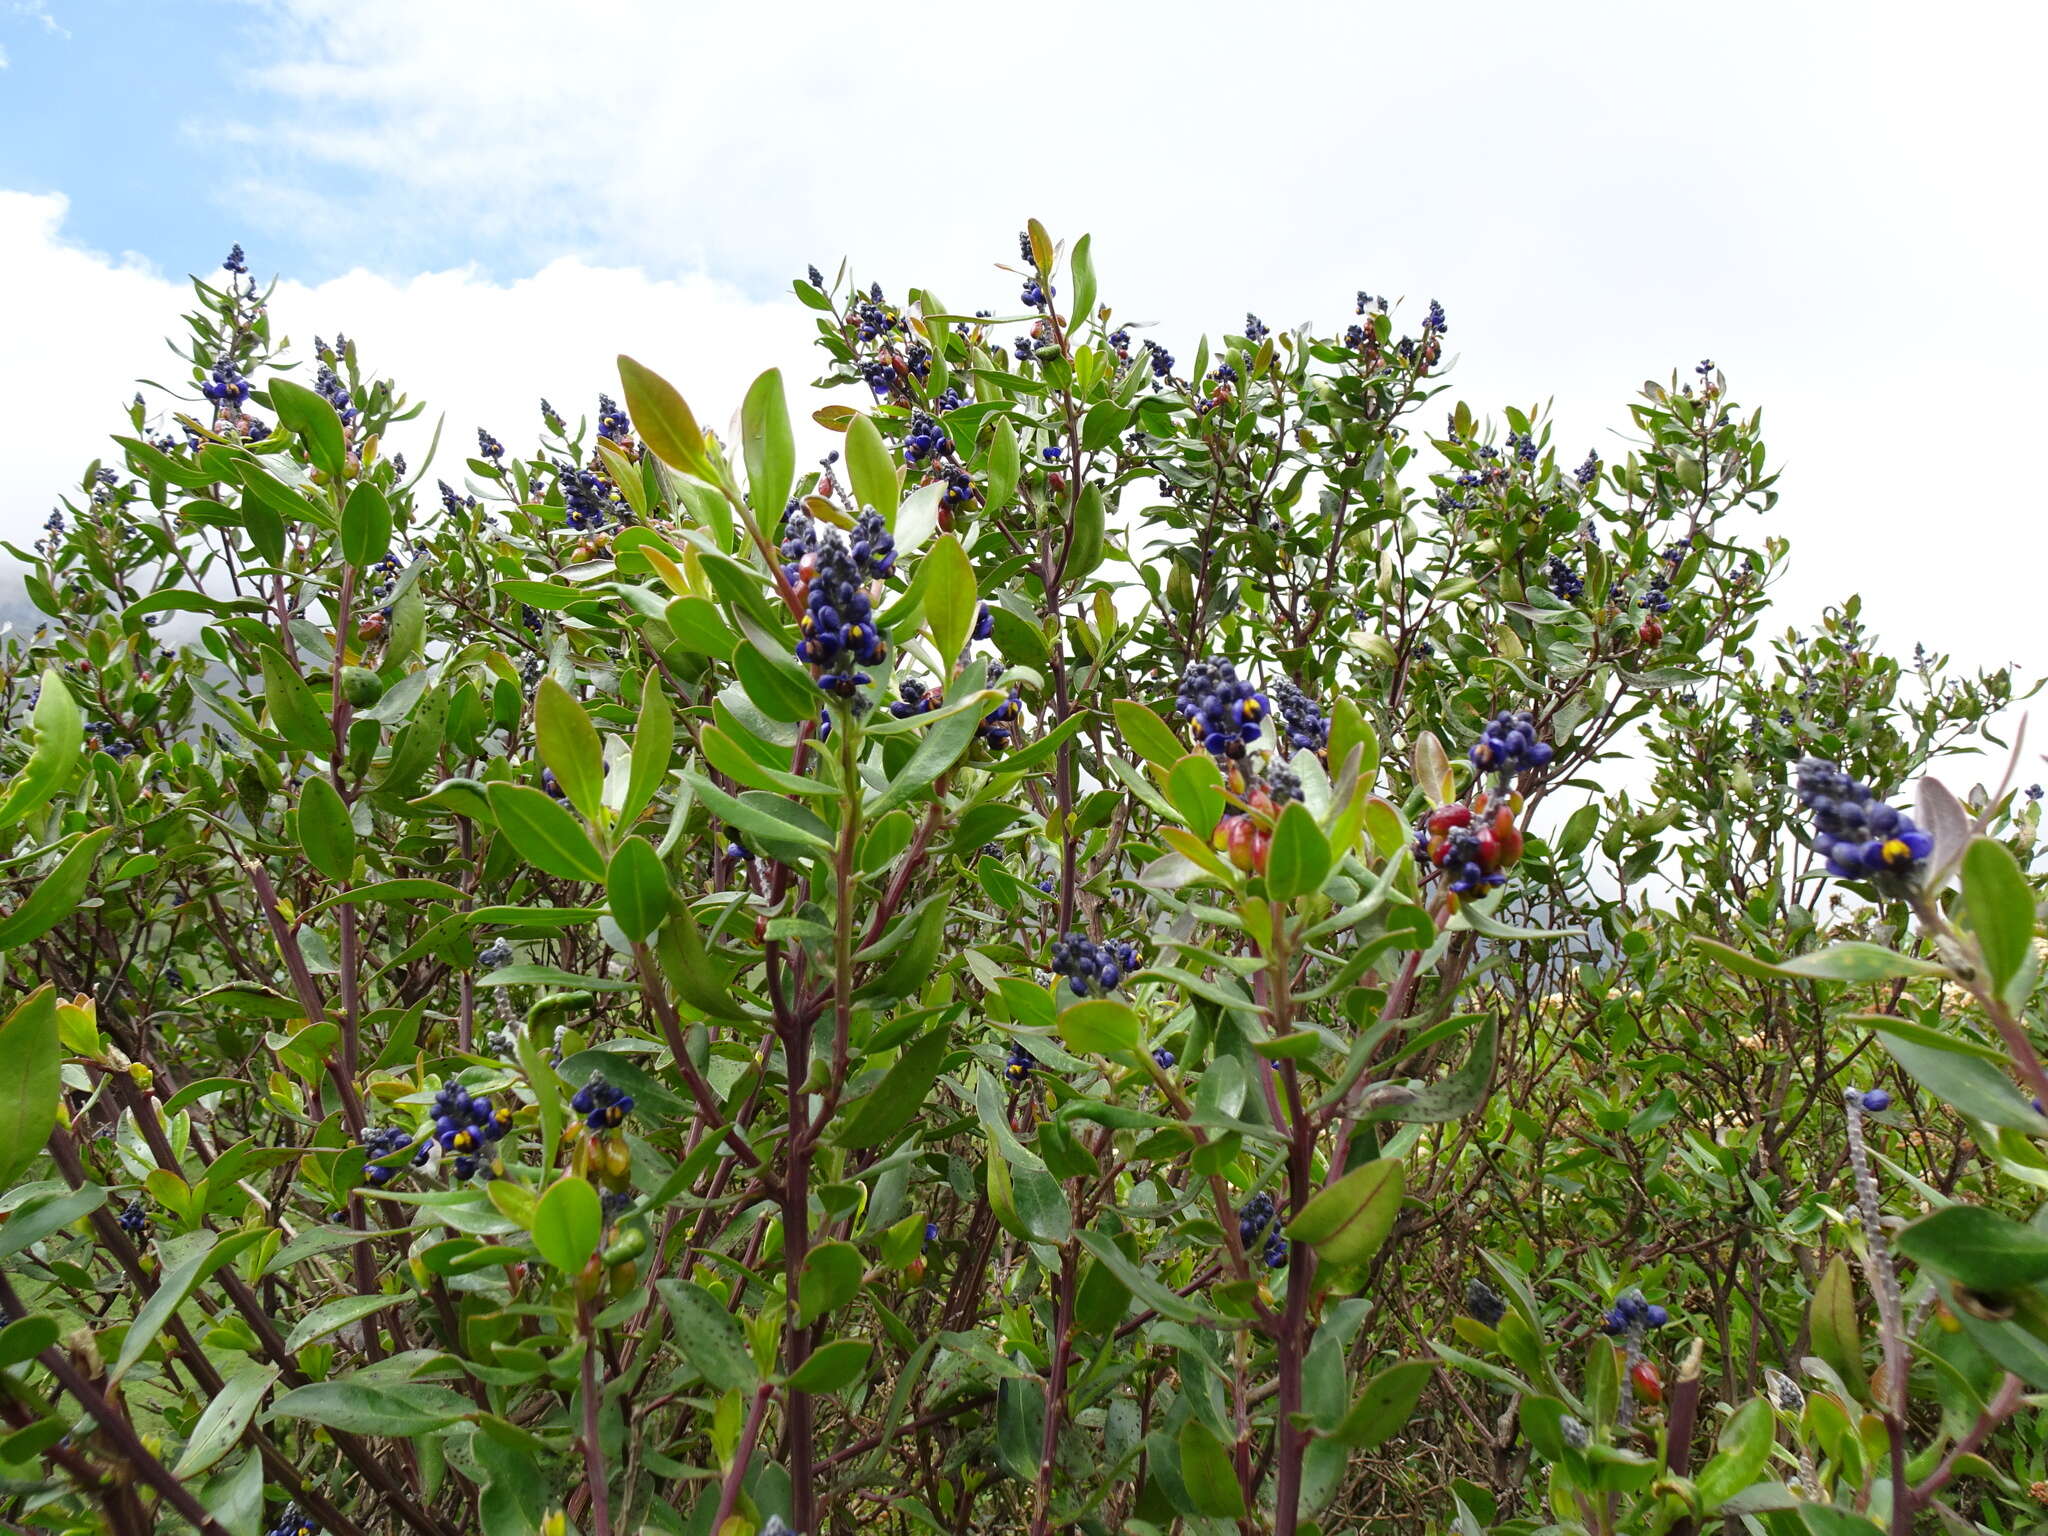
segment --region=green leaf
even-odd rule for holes
[[[449,1425],[476,1411],[472,1401],[447,1388],[423,1382],[401,1382],[386,1378],[373,1383],[358,1376],[312,1383],[285,1393],[272,1407],[269,1419],[301,1419],[344,1432],[413,1438]]]
[[[195,1234],[181,1261],[165,1270],[154,1293],[139,1309],[127,1332],[108,1380],[117,1383],[142,1356],[200,1284],[246,1249],[265,1239],[261,1230],[243,1230],[218,1240],[212,1231]]]
[[[296,1323],[286,1341],[286,1349],[293,1352],[392,1306],[398,1298],[379,1294],[364,1296],[348,1296],[317,1306]]]
[[[858,1249],[848,1242],[833,1241],[820,1244],[807,1251],[799,1277],[799,1326],[808,1326],[827,1313],[843,1305],[859,1293],[866,1264]]]
[[[1091,407],[1083,419],[1080,436],[1082,449],[1093,452],[1110,446],[1129,423],[1133,414],[1130,410],[1114,401],[1101,401]]]
[[[498,782],[489,784],[488,797],[499,827],[514,849],[526,862],[546,873],[562,878],[601,883],[606,878],[605,866],[583,828],[572,815],[541,790],[530,786]]]
[[[1084,1229],[1075,1234],[1079,1242],[1123,1283],[1140,1305],[1170,1320],[1192,1324],[1205,1316],[1204,1308],[1170,1289],[1150,1270],[1143,1267],[1124,1254],[1112,1239],[1102,1233]]]
[[[0,1026],[0,1188],[8,1187],[40,1156],[55,1125],[62,1092],[61,1047],[54,986],[47,983],[21,1002]],[[0,1240],[11,1239],[20,1211],[0,1227]]]
[[[594,823],[601,818],[605,775],[602,742],[583,705],[551,675],[542,678],[535,697],[536,745],[543,764],[552,771],[563,792],[585,819]]]
[[[1139,1044],[1140,1022],[1135,1011],[1127,1004],[1113,998],[1103,997],[1075,1002],[1060,1012],[1057,1022],[1060,1035],[1070,1049],[1078,1053],[1125,1057],[1135,1052]]]
[[[1059,575],[1063,583],[1083,579],[1099,566],[1103,557],[1106,526],[1106,507],[1104,493],[1099,483],[1091,480],[1082,487],[1075,506],[1065,559]]]
[[[1278,902],[1318,893],[1331,868],[1332,854],[1330,844],[1305,804],[1295,800],[1286,805],[1275,824],[1269,853],[1266,880],[1268,895]]]
[[[266,645],[258,647],[266,703],[273,728],[295,749],[325,758],[334,750],[334,729],[309,688],[275,648]]]
[[[1957,1204],[1939,1209],[1906,1225],[1895,1238],[1898,1250],[1918,1263],[1952,1277],[1971,1289],[1994,1295],[2048,1280],[2048,1234],[1977,1205]]]
[[[1862,1346],[1852,1276],[1844,1256],[1837,1253],[1829,1263],[1816,1286],[1809,1308],[1809,1330],[1815,1354],[1832,1368],[1843,1384],[1861,1400],[1868,1400],[1868,1379],[1862,1356]]]
[[[283,378],[273,378],[266,389],[281,425],[302,437],[311,462],[338,484],[345,476],[347,451],[342,425],[334,407],[316,391]]]
[[[5,1258],[88,1215],[105,1203],[106,1191],[98,1185],[86,1184],[78,1188],[27,1201],[17,1207],[0,1227],[0,1258]],[[15,1123],[0,1119],[0,1149],[11,1147]],[[0,1099],[0,1109],[12,1109],[12,1099]],[[0,1080],[6,1077],[5,1067],[0,1067]]]
[[[1709,1513],[1756,1481],[1768,1465],[1775,1436],[1775,1416],[1770,1406],[1762,1397],[1753,1397],[1735,1412],[1719,1434],[1717,1454],[1701,1468],[1694,1482],[1702,1513]]]
[[[1129,700],[1116,700],[1112,706],[1113,715],[1125,743],[1145,761],[1163,770],[1171,769],[1185,754],[1185,745],[1155,713],[1142,704]]]
[[[1799,1517],[1810,1536],[1876,1536],[1883,1528],[1874,1520],[1841,1508],[1801,1501],[1796,1506]]]
[[[632,740],[626,787],[619,809],[619,825],[630,826],[649,805],[668,776],[675,734],[673,708],[665,693],[659,669],[651,666],[643,679],[641,704]]]
[[[47,1316],[33,1315],[13,1320],[0,1329],[0,1369],[28,1361],[57,1342],[60,1332],[55,1320]]]
[[[667,918],[671,905],[671,892],[667,874],[655,849],[644,837],[634,835],[624,840],[614,853],[606,875],[607,894],[612,918],[630,943],[641,944]]]
[[[1191,753],[1181,757],[1168,774],[1164,792],[1174,809],[1197,837],[1206,840],[1213,832],[1222,816],[1225,804],[1223,780],[1214,758],[1207,753]]]
[[[873,419],[865,414],[855,414],[848,423],[846,434],[846,469],[856,503],[862,508],[873,507],[893,531],[900,497],[900,480],[895,460]]]
[[[983,714],[982,706],[977,705],[940,716],[926,727],[918,745],[885,790],[866,807],[870,821],[911,800],[927,786],[956,765],[975,739]]]
[[[572,1175],[561,1178],[544,1192],[533,1214],[532,1237],[543,1258],[560,1273],[572,1277],[579,1273],[596,1251],[602,1235],[603,1219],[600,1198],[589,1181]]]
[[[1095,307],[1097,279],[1092,260],[1092,235],[1084,234],[1076,240],[1070,255],[1070,268],[1072,279],[1072,303],[1071,318],[1073,325],[1077,327],[1092,317]]]
[[[854,1103],[833,1137],[838,1144],[851,1149],[864,1149],[886,1143],[918,1116],[936,1080],[951,1043],[947,1029],[939,1028],[926,1032],[904,1050],[873,1091]],[[943,919],[944,902],[933,903]]]
[[[21,904],[0,921],[0,951],[26,944],[50,931],[74,911],[84,897],[99,850],[114,834],[117,828],[105,827],[78,837],[58,863]]]
[[[684,398],[666,380],[627,355],[620,354],[618,364],[627,408],[641,438],[663,462],[710,483],[718,478],[705,453],[704,436]]]
[[[235,1446],[279,1373],[278,1367],[271,1366],[242,1369],[227,1379],[218,1394],[211,1398],[194,1427],[182,1453],[171,1469],[173,1476],[183,1479],[197,1475],[212,1467]]]
[[[392,513],[384,493],[371,481],[361,480],[353,487],[343,508],[340,524],[341,545],[344,561],[359,569],[366,569],[382,559],[388,551],[392,530]]]
[[[1702,937],[1691,940],[1694,946],[1732,971],[1759,979],[1790,978],[1859,982],[1870,982],[1901,978],[1948,975],[1947,967],[1901,955],[1881,946],[1860,942],[1845,942],[1780,963],[1767,962],[1739,950]]]
[[[1354,1267],[1368,1262],[1388,1235],[1399,1212],[1403,1186],[1403,1167],[1397,1159],[1377,1159],[1360,1165],[1314,1196],[1287,1227],[1288,1237],[1309,1243],[1324,1261],[1337,1266]]]
[[[698,1284],[665,1278],[655,1282],[673,1319],[678,1346],[691,1365],[715,1391],[749,1391],[758,1383],[758,1373],[742,1327],[723,1304]]]
[[[668,1306],[668,1314],[676,1323],[676,1345],[696,1370],[718,1393],[748,1393],[760,1379],[745,1333],[716,1295],[687,1280],[655,1280],[655,1286]]]
[[[748,699],[769,718],[789,725],[817,719],[824,697],[810,676],[789,652],[769,653],[753,643],[743,643],[734,651],[732,662],[737,678]]]
[[[1376,1373],[1327,1438],[1347,1447],[1368,1451],[1378,1446],[1406,1425],[1435,1367],[1433,1361],[1405,1359]]]
[[[1216,1519],[1243,1520],[1247,1512],[1243,1491],[1228,1449],[1200,1418],[1192,1415],[1183,1423],[1177,1437],[1180,1476],[1197,1513]]]
[[[1872,1030],[1886,1050],[1915,1081],[1959,1113],[1975,1119],[2040,1135],[2048,1133],[2048,1122],[2012,1084],[2004,1069],[1963,1048],[1938,1049],[1882,1027]]]
[[[749,480],[749,500],[762,522],[779,516],[789,498],[795,477],[795,447],[782,377],[779,370],[771,369],[761,375],[749,389],[743,401],[741,416],[742,447]]]
[[[348,807],[328,776],[316,775],[302,783],[296,823],[300,844],[313,866],[334,882],[347,882],[353,875],[357,849],[356,835]]]
[[[988,478],[984,493],[986,507],[991,512],[1005,509],[1013,498],[1020,472],[1020,452],[1018,435],[1007,417],[999,417],[996,424],[988,456]]]
[[[787,1379],[787,1385],[794,1390],[807,1393],[835,1393],[853,1384],[862,1377],[873,1348],[872,1342],[866,1339],[842,1338],[824,1344],[815,1349]]]
[[[1388,1120],[1406,1123],[1441,1123],[1465,1117],[1484,1104],[1494,1073],[1498,1054],[1499,1020],[1488,1014],[1481,1021],[1466,1061],[1454,1072],[1414,1092],[1412,1096],[1371,1109],[1360,1116],[1362,1121]]]
[[[941,534],[924,556],[925,605],[934,646],[942,663],[950,664],[963,651],[976,617],[978,601],[976,577],[968,557],[954,534]]]
[[[9,783],[4,798],[0,798],[0,830],[15,825],[47,804],[79,765],[83,738],[82,713],[55,665],[46,666],[40,678],[38,699],[32,717],[37,739],[28,761]]]
[[[2002,992],[2020,972],[2029,955],[2035,930],[2035,905],[2032,890],[2019,863],[2003,844],[1989,837],[1978,837],[1969,844],[1962,861],[1962,912],[1976,939],[1996,989]]]

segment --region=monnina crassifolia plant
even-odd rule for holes
[[[2036,1530],[2048,1449],[2029,1407],[2048,1386],[2048,1247],[2034,851],[2040,791],[1921,789],[1910,814],[1876,796],[1989,735],[2012,680],[1881,655],[1851,599],[1810,632],[1757,634],[1784,541],[1744,542],[1776,498],[1761,436],[1712,363],[1642,393],[1613,455],[1559,453],[1540,414],[1439,408],[1449,317],[1362,292],[1341,335],[1245,324],[1220,342],[1143,335],[1100,299],[1087,239],[1062,252],[1035,222],[1020,239],[1007,315],[808,273],[831,386],[801,432],[776,372],[749,389],[730,445],[631,357],[588,423],[543,406],[532,453],[480,428],[465,470],[412,468],[386,442],[421,413],[343,337],[294,356],[236,248],[178,345],[188,373],[135,407],[22,561],[36,628],[6,637],[0,803],[0,1514],[12,1529],[69,1532],[1159,1532]]]

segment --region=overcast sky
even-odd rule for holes
[[[95,452],[138,376],[166,377],[163,336],[232,240],[285,279],[275,317],[300,342],[339,330],[447,419],[455,451],[484,423],[516,449],[531,439],[537,397],[586,411],[625,349],[673,377],[707,420],[724,422],[749,378],[771,363],[808,377],[810,320],[786,285],[808,262],[935,290],[957,309],[1012,307],[1016,228],[1034,214],[1062,238],[1092,231],[1104,298],[1181,354],[1255,310],[1271,324],[1345,324],[1356,288],[1447,307],[1454,393],[1483,412],[1553,400],[1564,454],[1615,453],[1639,383],[1713,357],[1740,402],[1762,406],[1785,497],[1768,527],[1795,540],[1795,576],[1779,591],[1785,623],[1855,590],[1895,649],[1926,641],[1971,664],[2044,663],[2036,597],[2047,547],[2030,403],[2048,340],[2041,262],[2044,9],[2038,5],[1429,3],[952,6],[243,0],[0,0],[0,410],[11,426],[0,530],[20,540]]]

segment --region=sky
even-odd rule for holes
[[[1969,666],[2048,666],[2036,636],[2046,494],[2028,462],[2022,410],[2048,346],[2048,292],[2034,273],[2048,224],[2037,173],[2048,112],[2034,76],[2048,31],[2045,7],[1727,0],[1710,8],[1594,3],[1038,3],[1030,7],[399,0],[0,0],[0,414],[15,426],[0,487],[0,535],[22,542],[102,445],[139,377],[177,382],[161,341],[232,241],[260,274],[281,274],[274,322],[301,343],[339,331],[449,425],[439,468],[453,477],[478,424],[520,449],[537,429],[537,399],[588,411],[627,350],[673,379],[707,422],[724,423],[761,368],[813,377],[812,320],[788,295],[806,264],[940,293],[955,309],[1014,308],[1015,231],[1032,215],[1064,239],[1091,232],[1104,299],[1183,357],[1254,310],[1272,325],[1343,326],[1358,288],[1448,310],[1452,395],[1483,413],[1549,404],[1563,456],[1625,452],[1626,404],[1642,384],[1712,357],[1741,404],[1762,407],[1784,499],[1762,529],[1794,540],[1793,573],[1778,590],[1782,623],[1805,622],[1852,591],[1895,651],[1923,642]]]

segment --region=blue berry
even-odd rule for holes
[[[1863,1110],[1874,1113],[1883,1112],[1891,1106],[1892,1098],[1888,1091],[1881,1089],[1872,1089],[1860,1095]]]
[[[1475,1277],[1468,1282],[1465,1300],[1465,1310],[1469,1316],[1489,1327],[1497,1325],[1504,1316],[1507,1309],[1505,1299],[1484,1280]]]
[[[1078,997],[1102,996],[1115,989],[1125,975],[1137,969],[1140,963],[1135,947],[1129,944],[1112,942],[1099,945],[1078,932],[1071,932],[1050,947],[1051,969],[1068,980],[1069,989]]]
[[[1567,601],[1572,601],[1584,594],[1584,580],[1569,564],[1559,557],[1553,556],[1549,559],[1548,576],[1549,586],[1554,595]]]
[[[601,1073],[593,1072],[585,1085],[572,1096],[571,1108],[584,1118],[584,1124],[591,1132],[618,1128],[635,1107],[633,1098],[605,1079]]]
[[[1204,748],[1219,759],[1242,759],[1248,744],[1261,738],[1262,723],[1271,712],[1270,701],[1251,684],[1238,678],[1231,663],[1219,657],[1188,663],[1179,685],[1177,703],[1182,717],[1190,723]]]
[[[1152,1056],[1158,1067],[1162,1070],[1170,1070],[1176,1065],[1177,1059],[1174,1052],[1162,1047],[1153,1050]]]
[[[1554,757],[1554,747],[1538,739],[1538,727],[1530,711],[1510,712],[1503,711],[1488,722],[1480,737],[1469,750],[1470,762],[1482,772],[1491,772],[1502,787],[1518,772],[1538,770],[1548,765]]]
[[[1829,761],[1807,757],[1797,768],[1797,792],[1802,805],[1813,818],[1812,846],[1825,860],[1830,873],[1842,879],[1872,878],[1893,886],[1911,881],[1933,850],[1933,840],[1904,813],[1873,797],[1867,787]]]

